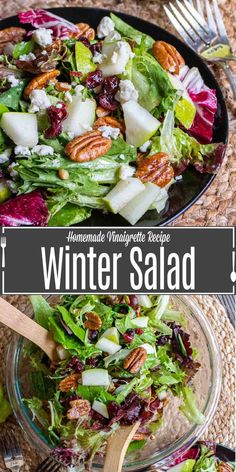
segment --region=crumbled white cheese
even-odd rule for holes
[[[10,157],[11,153],[11,148],[9,148],[5,149],[1,154],[0,152],[0,164],[2,164],[8,161]]]
[[[119,173],[120,179],[125,180],[128,178],[133,176],[135,172],[135,168],[125,164],[122,164],[120,168]]]
[[[52,162],[52,166],[54,167],[58,167],[60,165],[60,161],[58,159],[54,159]]]
[[[118,137],[120,133],[120,129],[119,128],[115,128],[110,126],[102,126],[98,128],[102,133],[102,136],[108,138],[112,138],[116,140]]]
[[[122,161],[123,160],[125,159],[125,155],[124,154],[120,154],[119,157]]]
[[[134,54],[131,50],[130,46],[127,42],[123,41],[118,41],[115,46],[113,53],[111,57],[111,61],[114,65],[115,64],[117,63],[119,58],[122,58],[123,64],[124,62],[123,73],[125,70],[125,68],[130,58],[131,58],[135,55]]]
[[[7,186],[12,193],[17,193],[18,191],[16,184],[16,183],[10,180],[7,180],[6,182]]]
[[[105,41],[106,43],[121,40],[121,35],[116,31],[114,30],[112,31],[106,36]]]
[[[133,101],[137,101],[139,96],[138,92],[131,81],[127,79],[125,80],[120,80],[119,87],[119,89],[115,96],[116,100],[120,102],[120,103],[124,103],[131,100]]]
[[[14,168],[19,165],[16,162],[12,162],[8,167],[8,171],[11,177],[13,178],[17,177],[18,173],[15,169],[14,171]]]
[[[26,157],[26,156],[30,156],[31,154],[31,152],[29,148],[25,146],[24,146],[19,145],[15,147],[14,150],[15,155]]]
[[[182,178],[182,175],[178,175],[180,176],[175,176],[175,180],[178,181],[182,180],[183,176]]]
[[[32,37],[35,42],[42,47],[45,47],[51,44],[52,44],[53,39],[52,38],[52,30],[44,28],[38,28],[33,32]]]
[[[55,108],[61,109],[63,106],[63,104],[59,102],[55,105],[57,107]]]
[[[42,50],[41,53],[41,55],[47,55],[49,53],[45,50]]]
[[[150,147],[152,143],[151,144],[151,140],[146,141],[139,149],[141,152],[146,152],[149,147]]]
[[[93,57],[93,62],[96,63],[101,64],[103,61],[105,57],[104,55],[98,52],[95,52],[94,56]]]
[[[84,86],[79,84],[78,86],[77,84],[74,90],[76,95],[78,95],[82,90],[83,92]]]
[[[19,58],[20,61],[32,61],[36,59],[36,57],[34,53],[30,52],[31,53],[21,55]]]
[[[9,42],[7,43],[6,44],[3,49],[3,53],[6,55],[12,56],[13,55],[14,47],[15,49],[15,44]]]
[[[17,78],[13,75],[11,75],[7,77],[7,79],[11,86],[12,87],[19,85],[20,81],[21,83],[20,79]]]
[[[36,154],[40,156],[45,156],[52,155],[54,154],[54,150],[53,147],[46,145],[37,145],[32,148],[32,153]]]
[[[69,103],[73,102],[72,101],[72,96],[70,92],[68,91],[67,90],[64,94],[65,101]]]
[[[103,17],[99,24],[97,28],[97,34],[98,38],[102,38],[105,37],[115,29],[115,25],[111,18],[107,16]]]
[[[32,113],[37,112],[40,110],[44,110],[50,106],[51,104],[49,99],[45,91],[41,89],[34,89],[30,94],[29,99],[30,97],[31,103],[28,111]]]

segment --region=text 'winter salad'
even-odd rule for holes
[[[168,200],[168,189],[190,164],[201,173],[215,173],[221,164],[224,148],[222,143],[212,144],[213,127],[217,106],[216,92],[205,85],[197,68],[189,68],[175,47],[163,41],[156,40],[130,26],[114,14],[103,18],[97,28],[97,33],[86,23],[73,24],[44,10],[31,10],[19,15],[20,24],[31,24],[34,29],[27,32],[23,27],[10,27],[0,31],[0,158],[1,171],[0,192],[0,225],[67,226],[78,223],[90,217],[92,209],[119,214],[132,225],[137,223],[148,210],[163,211]]]
[[[194,376],[199,370],[198,353],[192,344],[187,330],[187,321],[182,313],[174,309],[167,296],[128,295],[122,296],[97,296],[93,295],[63,296],[58,306],[52,308],[42,296],[31,296],[36,321],[49,331],[58,345],[58,362],[50,363],[45,354],[32,344],[26,344],[25,355],[30,368],[31,397],[24,400],[33,415],[33,419],[39,426],[53,448],[53,456],[67,466],[78,465],[91,462],[96,454],[103,455],[106,449],[106,439],[121,425],[131,425],[138,420],[142,423],[129,447],[129,453],[138,450],[157,437],[163,421],[163,414],[166,407],[177,396],[180,401],[180,409],[191,424],[202,424],[205,420],[204,415],[199,411],[192,382]]]

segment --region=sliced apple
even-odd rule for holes
[[[123,104],[122,106],[124,114],[124,118],[126,131],[126,139],[127,143],[133,145],[137,147],[141,146],[147,141],[155,134],[161,123],[150,113],[144,108],[136,102],[131,100]]]
[[[37,118],[35,114],[28,113],[14,112],[7,112],[2,115],[1,122],[1,127],[10,139],[17,145],[29,147],[35,147],[38,143],[38,133]]]
[[[114,327],[107,329],[102,335],[101,337],[104,337],[108,339],[114,343],[119,344],[119,333],[116,327]]]
[[[104,352],[109,354],[110,355],[111,355],[117,352],[121,349],[121,346],[115,342],[112,341],[104,337],[101,337],[96,344],[96,347]]]
[[[105,369],[94,368],[94,369],[87,370],[82,372],[82,385],[87,386],[107,386],[107,388],[110,384],[110,381],[108,371]]]
[[[94,123],[95,119],[96,102],[92,99],[87,98],[84,102],[82,99],[82,95],[81,94],[73,96],[72,101],[68,106],[68,114],[67,118],[63,122],[63,131],[70,132],[74,134],[74,136],[79,136],[85,133],[87,128],[89,128]]]
[[[109,416],[107,406],[103,403],[99,401],[95,400],[94,401],[92,405],[92,409],[104,417],[108,419],[109,419]]]

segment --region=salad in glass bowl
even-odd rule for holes
[[[149,209],[160,214],[168,204],[168,191],[172,184],[179,180],[188,166],[192,166],[200,173],[216,173],[222,161],[225,145],[221,143],[212,143],[214,121],[217,110],[216,91],[206,86],[197,67],[189,67],[176,48],[165,41],[155,40],[150,36],[135,29],[113,13],[102,18],[95,31],[89,24],[83,23],[74,24],[50,12],[42,10],[32,10],[19,14],[20,27],[13,26],[0,31],[0,158],[1,171],[0,192],[0,225],[68,226],[79,223],[89,218],[93,209],[121,215],[126,223],[135,225]],[[32,28],[26,32],[25,23]]]
[[[156,452],[164,450],[174,443],[178,444],[178,439],[184,438],[190,446],[189,430],[197,425],[204,427],[209,422],[208,397],[210,387],[214,389],[214,396],[220,394],[212,374],[207,345],[192,316],[177,308],[168,296],[140,295],[99,295],[62,296],[56,303],[37,295],[31,297],[36,321],[49,330],[58,345],[58,362],[51,363],[42,351],[30,343],[25,342],[20,364],[25,366],[17,384],[17,393],[21,392],[25,408],[31,412],[33,423],[39,428],[41,437],[52,449],[53,457],[66,466],[86,466],[103,463],[107,438],[122,425],[131,425],[138,420],[142,423],[128,449],[128,464],[136,464],[136,470],[156,461]],[[210,409],[217,405],[211,396]],[[196,442],[197,433],[194,428],[193,437]],[[32,435],[36,434],[34,425]]]

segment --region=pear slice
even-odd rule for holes
[[[103,403],[95,399],[92,405],[92,409],[104,417],[108,419],[109,419],[109,416],[107,406]]]
[[[104,332],[101,337],[104,337],[115,343],[119,345],[119,333],[116,327],[111,327]]]
[[[110,381],[108,371],[105,369],[95,368],[93,369],[87,370],[82,372],[82,385],[87,386],[107,386],[107,388],[110,384]]]
[[[141,146],[147,141],[155,134],[161,123],[154,117],[144,108],[135,101],[131,100],[123,104],[122,109],[123,107],[125,125],[126,129],[126,139],[127,143],[133,145],[137,147]]]
[[[38,131],[37,118],[35,114],[28,113],[14,112],[7,112],[2,115],[1,126],[3,130],[7,135],[16,145],[28,147],[35,147],[38,143]]]
[[[92,99],[87,98],[84,102],[82,99],[82,95],[78,94],[72,98],[72,102],[68,106],[68,114],[67,118],[63,121],[62,128],[63,126],[63,131],[70,132],[74,134],[74,136],[79,136],[85,133],[87,128],[88,128],[94,123],[95,119],[96,102]]]
[[[117,352],[121,349],[121,346],[118,344],[104,337],[101,337],[96,344],[96,347],[104,352],[109,354],[110,355],[111,355]]]

